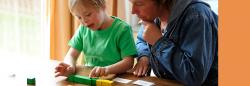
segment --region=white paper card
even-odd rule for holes
[[[142,80],[138,80],[132,83],[138,85],[143,86],[151,86],[156,85],[154,83]]]
[[[113,79],[113,81],[119,82],[122,83],[126,83],[124,84],[131,82],[132,80],[122,78],[116,77],[118,78]]]

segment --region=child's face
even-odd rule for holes
[[[77,6],[76,6],[74,10],[72,10],[72,14],[78,18],[81,24],[87,27],[88,27],[93,30],[98,30],[102,29],[101,26],[102,25],[104,21],[104,17],[105,13],[103,9],[102,8],[98,9],[93,7]]]

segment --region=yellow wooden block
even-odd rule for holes
[[[97,81],[96,79],[96,86],[102,86],[102,81],[98,79]]]
[[[101,80],[102,86],[106,86],[105,80]]]
[[[102,84],[103,83],[105,84],[101,86],[112,86],[113,81],[107,80],[102,80]]]
[[[98,79],[97,81],[96,79],[96,86],[112,86],[113,85],[113,81],[109,80]]]
[[[108,86],[113,86],[113,81],[109,81],[108,84]]]
[[[106,80],[102,80],[102,86],[107,86]]]

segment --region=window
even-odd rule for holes
[[[208,3],[213,11],[218,15],[218,0],[203,0]]]
[[[44,0],[0,0],[0,27],[1,25],[0,32],[0,53],[1,57],[5,55],[5,58],[24,57],[29,57],[33,58],[38,57],[43,57],[45,53],[45,45],[46,47],[45,36],[46,28],[45,28],[43,20],[46,17],[42,18],[45,11],[44,12],[42,7]]]
[[[0,60],[0,66],[1,64],[4,70],[1,73],[7,82],[3,81],[4,82],[10,84],[11,86],[15,86],[17,85],[12,85],[21,80],[12,79],[8,77],[14,75],[19,77],[22,76],[21,79],[24,80],[26,79],[24,75],[26,73],[32,74],[30,73],[34,71],[35,71],[37,67],[37,63],[41,61],[40,59],[49,59],[49,29],[46,28],[46,24],[45,19],[46,19],[45,12],[45,0],[0,0]],[[22,83],[26,85],[26,82],[22,82]],[[28,69],[32,69],[28,71],[27,72]]]
[[[42,67],[37,67],[38,63],[41,62],[41,59],[49,59],[49,29],[46,24],[45,19],[46,19],[45,12],[46,7],[45,6],[46,0],[0,0],[0,60],[0,66],[1,64],[4,70],[2,70],[0,76],[4,78],[5,78],[3,82],[9,85],[14,86],[19,85],[20,81],[22,84],[20,85],[26,85],[26,74],[32,75],[37,69]],[[18,79],[9,78],[9,76],[17,76]]]

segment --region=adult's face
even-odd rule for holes
[[[130,0],[130,1],[132,4],[132,14],[136,14],[138,17],[144,21],[152,21],[157,17],[159,17],[160,10],[159,9],[159,5],[158,7],[155,1],[156,0]]]

